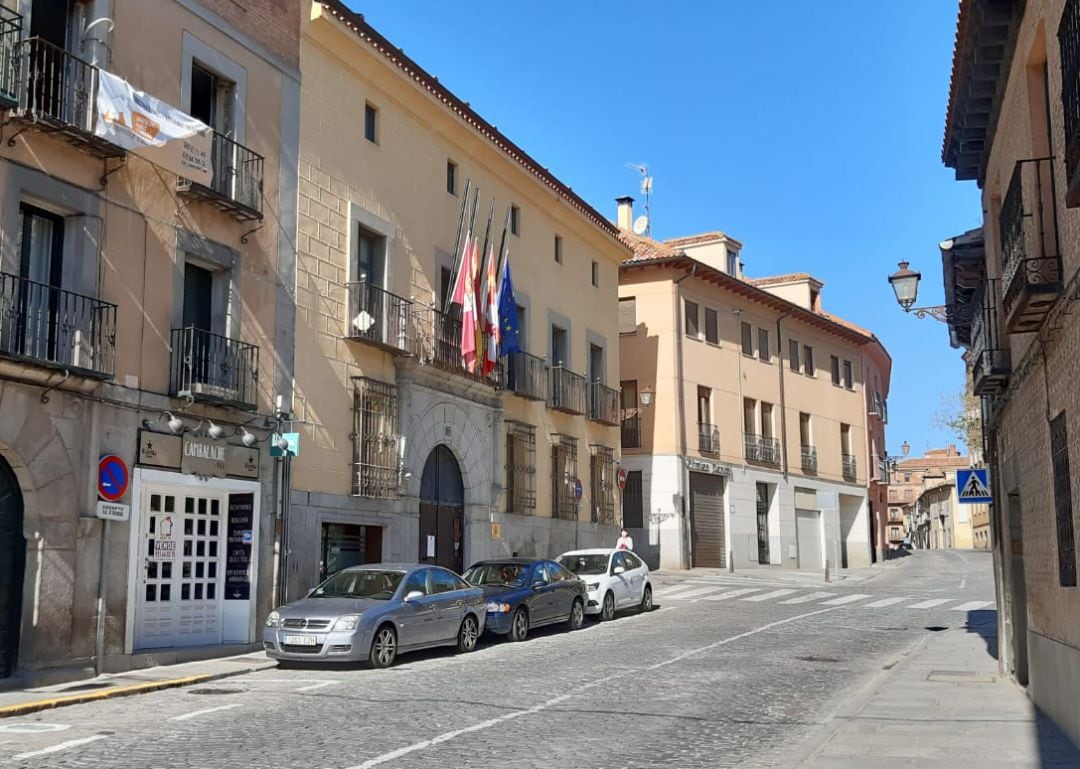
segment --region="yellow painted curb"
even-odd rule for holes
[[[214,679],[218,676],[207,674],[198,675],[132,685],[115,687],[95,692],[64,696],[7,706],[0,708],[0,718],[22,715],[52,708],[164,689],[181,687]]]

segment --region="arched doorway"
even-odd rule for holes
[[[461,572],[463,568],[464,493],[461,473],[455,457],[445,445],[440,444],[433,449],[426,460],[421,481],[421,494],[419,530],[419,562],[434,563]]]
[[[26,545],[23,533],[23,500],[16,476],[8,463],[0,456],[0,678],[9,677],[14,673],[17,659],[21,622],[21,605]]]

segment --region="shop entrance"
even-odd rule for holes
[[[7,462],[0,456],[0,678],[9,677],[14,673],[17,659],[21,622],[21,603],[23,588],[26,543],[23,534],[23,500],[16,476]]]
[[[426,563],[434,563],[451,569],[459,573],[463,570],[464,495],[462,478],[458,464],[450,450],[443,444],[434,448],[426,460],[421,481],[421,495],[419,529],[419,561]]]

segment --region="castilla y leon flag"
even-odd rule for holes
[[[477,301],[474,276],[478,270],[476,263],[479,258],[479,247],[474,239],[472,247],[468,249],[462,269],[466,276],[465,284],[462,291],[462,305],[463,309],[461,331],[461,353],[464,366],[469,373],[475,373],[477,364]]]
[[[105,71],[98,73],[98,88],[95,106],[98,118],[94,133],[117,146],[130,150],[152,162],[182,177],[207,186],[213,182],[212,149],[212,130],[206,124],[143,92],[135,89],[124,79]]]
[[[497,272],[495,254],[491,251],[488,259],[486,283],[486,294],[484,304],[485,345],[483,370],[484,376],[489,376],[494,372],[498,355],[499,325],[499,312],[497,294]]]

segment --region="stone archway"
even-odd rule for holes
[[[425,463],[421,481],[419,528],[419,562],[434,563],[460,573],[463,569],[464,545],[464,487],[461,471],[456,459],[446,444],[438,444],[430,453]]]
[[[15,672],[20,638],[22,598],[25,564],[26,542],[23,533],[24,506],[19,484],[14,472],[6,460],[0,455],[0,678],[10,677]]]

